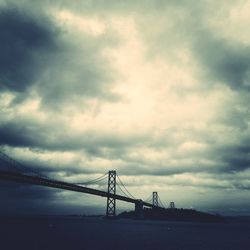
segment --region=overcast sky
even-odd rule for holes
[[[203,1],[184,0],[140,1],[100,0],[78,1],[62,0],[46,1],[26,0],[6,1],[0,0],[0,140],[1,150],[23,163],[44,174],[64,181],[77,182],[95,178],[112,169],[116,169],[123,181],[134,196],[145,199],[154,191],[158,191],[162,201],[167,205],[174,200],[177,207],[194,208],[226,214],[249,214],[250,208],[250,31],[250,1],[237,0]],[[2,183],[0,194],[1,212],[22,210],[27,212],[48,213],[105,213],[106,199],[92,196],[18,184]],[[126,204],[118,203],[120,209],[127,208]],[[95,188],[107,188],[105,183]]]

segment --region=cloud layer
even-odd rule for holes
[[[249,18],[244,9],[250,8],[250,2],[227,1],[193,4],[189,1],[182,1],[178,4],[174,1],[143,1],[139,4],[133,1],[109,1],[104,5],[102,1],[90,1],[77,4],[66,1],[43,1],[42,5],[37,1],[22,1],[0,2],[0,28],[2,36],[0,43],[0,137],[1,149],[20,161],[46,175],[72,182],[85,180],[115,168],[130,189],[138,197],[148,197],[151,192],[157,190],[166,202],[174,200],[179,206],[188,207],[193,206],[208,210],[228,213],[232,211],[245,212],[240,210],[240,204],[250,193],[250,129],[249,94],[250,86],[250,34],[240,29]],[[60,192],[50,196],[48,191],[43,198],[52,204],[56,199],[60,204],[62,212],[67,207],[78,207],[78,200],[74,194]],[[70,197],[76,201],[72,204],[60,202],[58,197]],[[93,206],[102,206],[103,201],[96,199]],[[28,188],[31,196],[40,190]],[[29,198],[32,204],[38,204],[35,199]],[[216,13],[211,16],[211,12],[216,5]],[[244,202],[244,207],[250,207],[250,203]],[[23,199],[28,199],[24,191]],[[3,189],[8,193],[8,186]],[[230,23],[229,30],[226,23]]]

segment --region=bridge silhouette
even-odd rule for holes
[[[118,200],[135,204],[135,213],[136,217],[141,218],[143,215],[143,208],[146,207],[154,209],[165,209],[165,208],[157,192],[153,191],[151,199],[150,197],[144,201],[143,199],[136,199],[128,190],[115,170],[112,170],[102,176],[84,183],[71,183],[53,179],[41,174],[38,172],[24,165],[7,155],[7,154],[0,151],[0,180],[5,181],[17,182],[47,187],[66,190],[88,194],[107,198],[106,217],[111,218],[116,217],[116,200]],[[107,191],[104,191],[88,187],[86,185],[98,183],[101,180],[107,179],[108,179],[107,184],[108,184]],[[117,194],[116,186],[117,188],[118,186],[123,195]]]

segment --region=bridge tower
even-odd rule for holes
[[[115,170],[111,170],[110,172],[109,170],[108,181],[108,194],[107,200],[106,215],[107,218],[114,218],[116,215],[116,199],[113,197],[108,195],[116,195],[116,172]]]
[[[170,206],[169,206],[171,209],[175,209],[175,204],[172,200],[170,203]]]
[[[158,207],[158,193],[157,192],[153,192],[152,195],[152,202],[153,206]]]

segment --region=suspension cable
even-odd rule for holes
[[[122,193],[127,197],[132,198],[126,191],[125,189],[123,190],[121,185],[118,183],[117,182],[117,186]]]
[[[119,175],[117,175],[118,179],[119,180],[121,184],[129,195],[131,197],[134,199],[136,199],[128,190],[123,183],[120,178]]]
[[[87,185],[94,184],[101,181],[105,179],[108,173],[107,173],[103,174],[103,175],[99,177],[86,182],[76,183],[74,184],[83,185]]]
[[[26,166],[22,164],[16,160],[15,160],[6,154],[1,151],[0,152],[0,160],[4,162],[6,162],[11,165],[11,167],[17,170],[18,171],[24,172],[23,171],[34,174],[36,176],[42,177],[48,179],[50,179],[47,176],[43,175],[36,171],[32,170]]]
[[[161,200],[159,195],[158,198],[160,204],[164,209],[165,206]]]
[[[125,193],[120,186],[121,185],[117,185],[117,186],[119,189],[126,197],[130,198],[132,197],[127,196],[129,195]]]
[[[150,193],[150,197],[149,195],[147,199],[145,199],[145,202],[152,202],[152,195]]]

